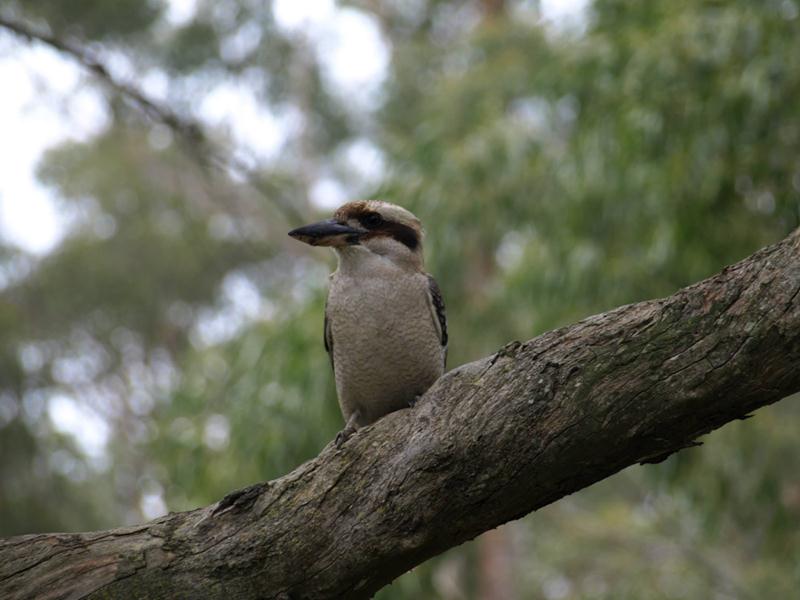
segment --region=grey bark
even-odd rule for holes
[[[340,450],[329,444],[319,456],[279,479],[234,492],[216,504],[185,513],[170,514],[140,526],[97,533],[30,535],[0,541],[0,597],[5,599],[108,598],[260,598],[366,598],[405,571],[444,550],[548,504],[637,462],[652,462],[693,444],[696,437],[800,390],[800,231],[704,281],[663,299],[624,306],[523,343],[513,342],[492,356],[459,368],[442,377],[413,409],[399,411],[356,433]]]

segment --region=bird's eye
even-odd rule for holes
[[[370,213],[365,215],[361,220],[364,225],[369,228],[373,228],[378,226],[382,223],[382,219],[379,213]]]

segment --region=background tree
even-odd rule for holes
[[[356,95],[331,77],[323,39],[279,25],[271,3],[198,0],[192,18],[172,24],[160,2],[28,2],[6,2],[4,14],[85,46],[110,63],[121,61],[136,83],[153,76],[165,82],[162,102],[184,118],[202,120],[202,102],[226,89],[241,89],[287,126],[269,156],[242,156],[230,131],[206,128],[213,151],[249,168],[250,177],[206,164],[172,131],[87,72],[85,84],[103,90],[108,123],[96,136],[50,150],[39,167],[70,222],[68,235],[48,256],[31,257],[6,242],[0,252],[0,424],[0,533],[88,529],[141,521],[162,505],[176,511],[215,501],[233,488],[280,475],[318,452],[340,426],[329,368],[321,344],[322,297],[332,260],[290,244],[285,235],[295,216],[325,210],[309,200],[332,188],[344,197],[382,196],[407,206],[426,223],[428,265],[448,298],[451,367],[489,353],[510,339],[522,339],[616,305],[670,293],[779,238],[800,224],[800,23],[798,2],[594,1],[574,30],[558,30],[540,23],[536,2],[345,2],[340,10],[376,25],[390,55],[380,90]],[[797,474],[799,408],[787,401],[710,437],[702,452],[684,452],[659,466],[637,467],[501,530],[502,534],[458,549],[403,577],[378,597],[609,598],[788,597],[800,584],[800,481]],[[61,402],[95,414],[110,432],[109,443],[95,456],[55,428],[50,417]],[[485,577],[487,564],[508,574],[501,590]],[[364,165],[382,164],[378,177]]]

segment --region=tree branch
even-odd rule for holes
[[[687,446],[700,435],[800,390],[800,230],[793,235],[704,281],[664,299],[628,305],[523,343],[514,342],[492,356],[456,369],[440,379],[414,409],[396,412],[354,435],[340,450],[329,444],[320,455],[280,479],[234,492],[215,505],[183,513],[171,514],[141,526],[98,533],[21,536],[0,542],[0,598],[34,598],[366,598],[402,573],[430,557],[602,479],[631,464],[656,460]]]
[[[210,140],[201,122],[185,115],[180,115],[169,107],[148,96],[140,89],[115,77],[104,63],[83,43],[70,39],[66,39],[34,27],[24,22],[0,14],[0,27],[28,40],[44,44],[71,58],[92,74],[109,89],[131,103],[149,118],[167,127],[172,131],[186,153],[203,168],[211,167],[228,175],[233,173],[279,209],[288,223],[297,225],[305,222],[305,218],[292,203],[267,192],[259,176],[244,161],[229,153],[223,153]]]

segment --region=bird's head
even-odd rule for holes
[[[381,201],[372,200],[348,202],[335,211],[333,218],[289,231],[289,236],[314,246],[329,246],[334,248],[340,256],[366,251],[400,262],[410,262],[421,265],[423,231],[420,221],[409,211],[397,205]]]

